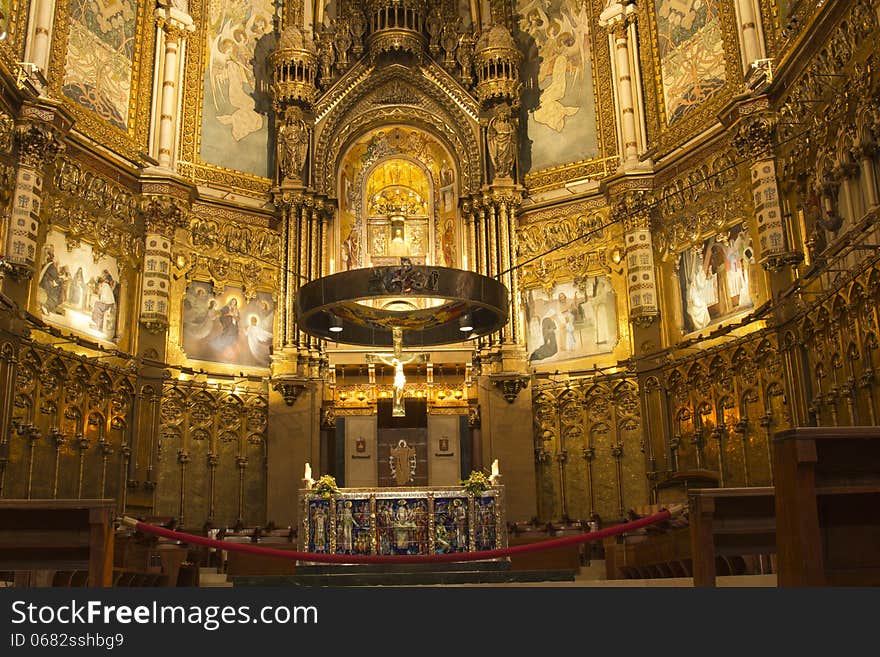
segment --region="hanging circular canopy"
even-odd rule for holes
[[[375,267],[342,272],[318,279],[302,286],[297,294],[294,311],[298,327],[309,335],[342,343],[375,347],[393,347],[393,329],[403,330],[403,347],[421,347],[459,342],[496,331],[506,324],[508,317],[508,291],[500,282],[473,272],[443,267],[413,265],[409,259],[402,257],[400,265]]]

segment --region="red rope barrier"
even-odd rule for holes
[[[598,531],[528,544],[475,552],[464,552],[427,555],[356,555],[312,553],[283,550],[248,544],[232,543],[209,538],[175,531],[138,521],[133,525],[137,530],[185,543],[206,546],[228,551],[235,551],[263,556],[320,563],[353,564],[393,564],[479,561],[580,544],[618,535],[669,519],[672,515],[670,511],[664,509],[657,513],[634,521],[609,527]]]

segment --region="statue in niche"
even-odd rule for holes
[[[401,439],[396,447],[392,448],[389,457],[389,468],[398,486],[402,486],[411,481],[416,472],[416,450],[405,441]]]
[[[283,179],[300,180],[307,156],[309,144],[309,129],[299,108],[293,107],[286,111],[283,122],[279,128],[278,135],[278,159]]]
[[[493,117],[488,124],[487,132],[489,153],[494,169],[496,178],[510,178],[512,173],[517,145],[516,124],[509,106],[503,104],[498,106]]]

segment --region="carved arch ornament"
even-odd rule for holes
[[[394,124],[407,125],[424,130],[439,140],[449,152],[457,155],[462,193],[476,193],[482,182],[482,161],[476,103],[466,101],[460,103],[454,102],[439,84],[423,75],[414,75],[411,69],[397,65],[392,65],[374,74],[344,97],[317,121],[314,150],[315,184],[319,194],[334,196],[336,188],[336,174],[344,154],[359,137],[373,129]],[[418,104],[390,106],[382,103],[388,89],[406,89]]]

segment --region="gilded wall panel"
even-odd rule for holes
[[[0,57],[4,57],[9,65],[22,60],[30,4],[30,0],[0,0]]]
[[[266,481],[263,449],[267,427],[267,403],[265,394],[248,389],[204,384],[188,381],[181,381],[164,387],[162,400],[156,507],[158,514],[175,516],[185,527],[200,528],[209,522],[216,526],[230,526],[241,520],[251,524],[265,524]]]
[[[792,426],[791,414],[786,400],[783,358],[777,347],[775,334],[767,330],[760,330],[683,359],[664,371],[662,395],[649,397],[648,403],[665,405],[660,414],[668,418],[668,425],[651,436],[655,453],[667,455],[655,478],[660,483],[679,472],[708,471],[713,473],[722,487],[770,485],[772,481],[770,465],[773,433]]]
[[[588,520],[595,514],[608,523],[622,518],[628,508],[641,505],[646,498],[647,484],[638,386],[631,379],[613,377],[601,379],[571,379],[568,384],[545,384],[535,389],[533,397],[536,466],[538,482],[538,509],[541,520],[556,520],[565,519]]]
[[[116,498],[120,511],[125,507],[126,488],[123,476],[128,464],[130,439],[128,415],[132,405],[133,374],[105,364],[85,361],[75,354],[37,343],[21,343],[14,389],[11,430],[8,437],[7,460],[2,472],[0,496],[19,498]]]
[[[109,3],[93,3],[86,0],[61,0],[56,3],[49,77],[51,93],[64,101],[76,120],[76,129],[132,161],[142,163],[149,130],[150,99],[155,35],[152,13],[144,5],[131,0]]]
[[[629,355],[629,326],[623,267],[622,226],[610,222],[607,208],[594,208],[583,214],[575,214],[571,208],[567,211],[527,214],[528,222],[521,225],[517,232],[517,258],[522,264],[519,278],[526,322],[526,340],[530,363],[537,366],[565,361],[615,362]]]
[[[219,363],[229,367],[206,366],[206,369],[240,370],[244,368],[265,370],[268,366],[274,331],[280,243],[280,235],[268,227],[268,218],[263,215],[238,212],[196,203],[190,220],[189,241],[174,246],[171,296],[181,301],[172,305],[168,335],[168,359],[175,364],[189,364],[197,360],[206,363]]]

